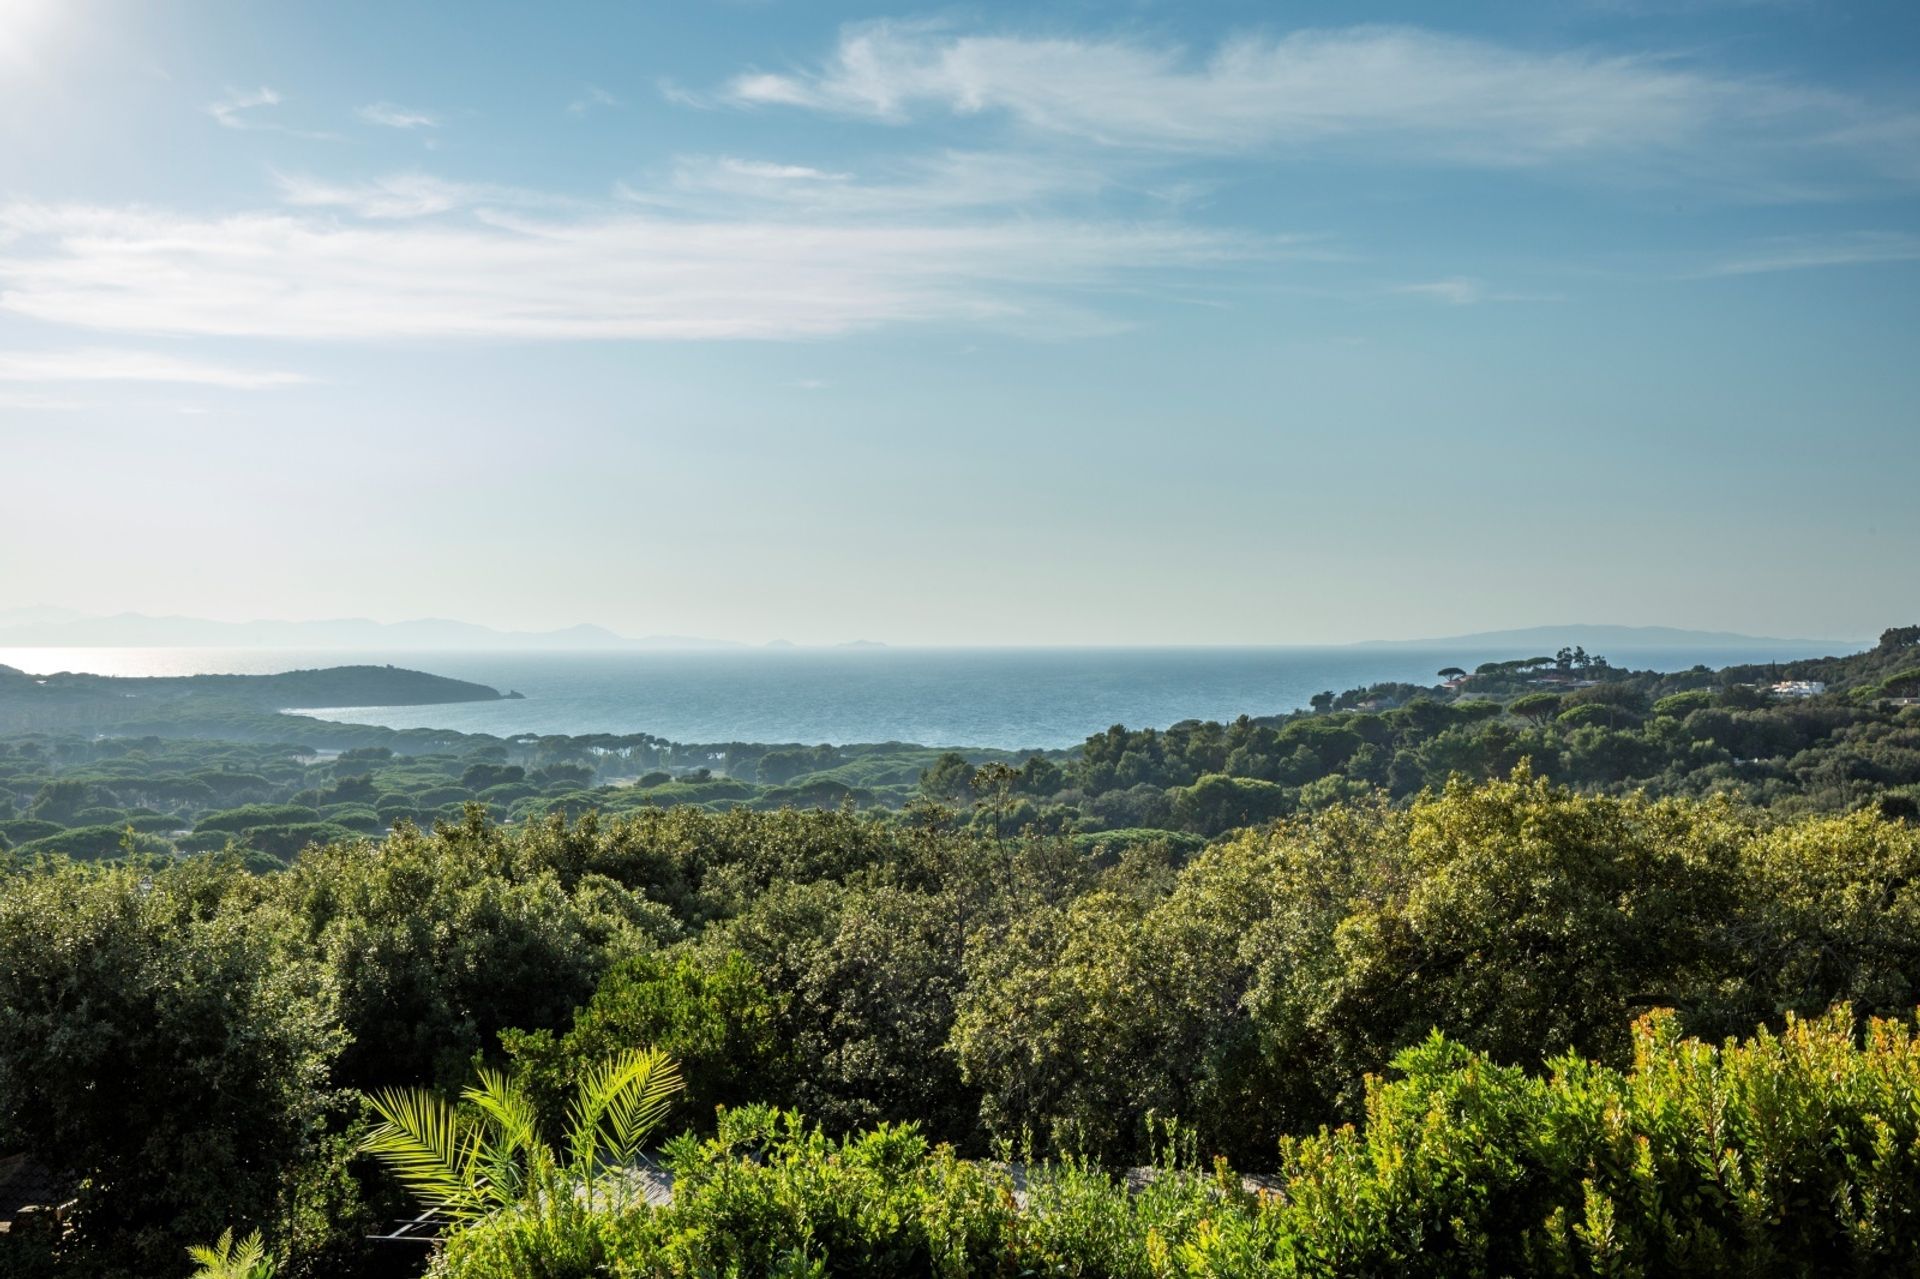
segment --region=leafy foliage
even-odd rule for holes
[[[550,1275],[894,1275],[1327,1276],[1909,1274],[1920,1247],[1920,1109],[1920,1045],[1910,1019],[1871,1022],[1859,1043],[1850,1010],[1842,1009],[1722,1047],[1681,1036],[1671,1014],[1647,1015],[1633,1026],[1631,1065],[1619,1070],[1564,1055],[1538,1073],[1500,1065],[1436,1033],[1395,1057],[1395,1080],[1369,1079],[1362,1122],[1283,1142],[1278,1173],[1265,1184],[1248,1185],[1222,1161],[1203,1169],[1176,1130],[1158,1167],[1121,1178],[1077,1161],[1021,1166],[973,1164],[929,1143],[911,1126],[888,1125],[835,1141],[793,1114],[759,1106],[724,1115],[716,1137],[669,1143],[675,1197],[668,1208],[619,1210],[571,1226],[569,1257],[591,1239],[600,1270],[548,1267]],[[526,1224],[502,1214],[457,1235],[446,1254],[446,1279],[506,1279]]]
[[[177,1267],[184,1239],[206,1238],[232,1220],[270,1223],[291,1239],[321,1228],[313,1218],[336,1152],[323,1127],[331,1106],[326,1068],[342,1042],[332,975],[294,945],[283,917],[238,867],[201,863],[155,873],[60,866],[8,878],[0,895],[0,1149],[19,1150],[80,1180],[75,1265],[81,1273],[156,1275]]]
[[[461,1224],[503,1211],[558,1217],[625,1203],[632,1195],[631,1169],[647,1136],[662,1122],[682,1084],[676,1063],[658,1050],[635,1048],[584,1070],[565,1118],[563,1147],[556,1150],[543,1139],[535,1103],[517,1081],[496,1070],[482,1070],[476,1083],[462,1091],[460,1108],[424,1090],[380,1090],[368,1098],[381,1123],[365,1137],[361,1148],[382,1160],[418,1199]]]
[[[228,1227],[213,1246],[197,1245],[187,1248],[188,1256],[198,1267],[191,1279],[275,1279],[277,1266],[267,1251],[261,1234],[257,1230],[240,1240],[235,1241],[232,1230]]]

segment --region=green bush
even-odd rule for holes
[[[1724,807],[1576,796],[1521,773],[1508,782],[1454,787],[1404,808],[1344,806],[1214,845],[1184,869],[1162,899],[1105,891],[1033,910],[972,938],[952,1042],[967,1080],[983,1090],[981,1121],[1001,1138],[1030,1133],[1051,1146],[1117,1159],[1141,1154],[1148,1111],[1192,1117],[1211,1148],[1255,1160],[1283,1133],[1357,1112],[1358,1081],[1436,1025],[1503,1062],[1532,1065],[1566,1050],[1622,1061],[1630,1016],[1651,1003],[1685,1001],[1706,1026],[1751,1025],[1771,1012],[1772,985],[1728,1002],[1727,973],[1748,971],[1733,941],[1765,935],[1736,920],[1770,911],[1768,896],[1746,893],[1740,851],[1759,836]],[[1920,837],[1865,817],[1814,827],[1807,839],[1832,846],[1831,873],[1852,885],[1893,883],[1894,897],[1865,896],[1838,927],[1866,957],[1897,938],[1911,890],[1896,888]],[[1825,989],[1816,975],[1793,987],[1791,1007],[1818,1009],[1855,988]],[[1771,963],[1816,947],[1833,953],[1838,939],[1798,931],[1778,941]],[[1920,995],[1893,958],[1873,996],[1878,1007],[1893,988]]]
[[[1075,835],[1071,841],[1075,851],[1085,856],[1116,858],[1133,849],[1160,845],[1177,860],[1184,860],[1205,848],[1207,841],[1204,836],[1149,828],[1123,828],[1095,833]]]
[[[300,1214],[317,1206],[331,1172],[323,1119],[330,1103],[327,1071],[342,1042],[329,975],[300,952],[283,915],[253,900],[253,883],[239,869],[198,862],[154,873],[67,866],[0,880],[0,1149],[19,1151],[81,1180],[72,1275],[167,1275],[183,1270],[184,1249],[237,1221],[266,1225],[280,1240],[302,1238],[315,1227]]]
[[[589,1004],[577,1011],[567,1033],[508,1031],[502,1041],[545,1110],[555,1110],[570,1084],[587,1068],[626,1049],[652,1045],[680,1063],[687,1086],[679,1111],[698,1125],[710,1124],[718,1106],[736,1106],[789,1092],[788,1065],[779,1035],[779,1006],[752,965],[736,952],[709,961],[696,954],[634,956],[613,968],[602,979]]]
[[[1396,1056],[1394,1081],[1368,1080],[1363,1123],[1283,1142],[1272,1190],[1247,1185],[1221,1161],[1203,1173],[1178,1135],[1155,1174],[1127,1181],[1074,1161],[1019,1169],[966,1162],[927,1142],[912,1125],[889,1125],[834,1141],[793,1114],[759,1106],[724,1113],[714,1139],[679,1138],[666,1147],[672,1205],[628,1208],[573,1227],[562,1247],[527,1256],[528,1219],[511,1213],[483,1221],[449,1242],[445,1279],[505,1279],[509,1276],[953,1276],[1037,1274],[1126,1277],[1481,1276],[1911,1274],[1920,1251],[1920,1046],[1910,1022],[1874,1021],[1858,1043],[1851,1010],[1842,1009],[1722,1048],[1681,1036],[1670,1013],[1646,1016],[1633,1029],[1632,1065],[1621,1071],[1566,1055],[1539,1074],[1500,1065],[1438,1035]]]
[[[311,850],[272,887],[298,920],[304,935],[339,977],[343,1023],[353,1037],[339,1067],[341,1081],[359,1087],[464,1079],[475,1052],[492,1051],[505,1028],[557,1030],[566,1026],[575,1007],[586,1002],[612,958],[613,947],[641,920],[658,920],[644,899],[598,876],[571,885],[549,867],[539,866],[523,839],[468,816],[431,834],[408,830],[378,843],[358,839]]]
[[[240,833],[241,840],[252,848],[284,861],[294,859],[309,848],[336,842],[351,841],[361,837],[361,832],[332,822],[300,822],[281,825],[250,826]]]

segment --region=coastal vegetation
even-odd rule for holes
[[[163,735],[22,734],[0,744],[0,832],[0,1167],[34,1166],[60,1193],[0,1236],[0,1270],[30,1276],[373,1275],[427,1263],[419,1245],[382,1241],[404,1219],[440,1239],[432,1263],[443,1276],[951,1274],[1214,1275],[1906,1273],[1919,1251],[1920,1006],[1920,709],[1906,703],[1920,632],[1893,631],[1871,652],[1799,668],[1627,674],[1579,653],[1450,674],[1435,688],[1353,690],[1286,717],[1097,734],[1081,751],[1028,755],[900,747],[689,747],[647,739],[387,739],[355,748]],[[804,789],[833,773],[872,781],[864,796]]]
[[[460,819],[474,802],[499,822],[692,805],[707,810],[858,807],[911,819],[926,806],[954,809],[978,830],[1003,837],[1026,829],[1073,839],[1083,851],[1116,853],[1143,839],[1210,839],[1235,829],[1381,793],[1397,803],[1457,776],[1494,779],[1526,759],[1535,774],[1596,794],[1722,795],[1785,812],[1844,812],[1871,805],[1896,816],[1920,814],[1920,627],[1891,628],[1872,651],[1774,666],[1635,673],[1579,651],[1444,671],[1436,686],[1381,685],[1319,695],[1310,710],[1224,722],[1186,721],[1164,729],[1112,727],[1068,751],[937,750],[913,744],[679,744],[645,734],[499,737],[333,723],[270,709],[327,693],[419,702],[500,695],[490,688],[384,668],[150,681],[62,675],[47,683],[0,668],[0,724],[86,722],[96,730],[0,733],[0,849],[91,859],[237,849],[259,866],[283,864],[311,844]]]
[[[444,1226],[449,1274],[897,1273],[903,1257],[947,1273],[996,1273],[1046,1260],[1073,1273],[1388,1273],[1416,1248],[1426,1273],[1510,1273],[1517,1257],[1570,1273],[1603,1255],[1658,1271],[1669,1256],[1732,1273],[1760,1258],[1909,1256],[1916,1193],[1909,1018],[1920,994],[1920,827],[1865,809],[1842,815],[1768,813],[1727,800],[1579,794],[1521,770],[1395,802],[1374,795],[1240,831],[1197,852],[1169,840],[1091,857],[1060,836],[984,833],[950,810],[709,812],[695,805],[500,826],[476,805],[462,822],[328,843],[262,875],[232,851],[157,862],[19,861],[0,891],[0,1141],[68,1179],[60,1233],[8,1235],[6,1261],[58,1275],[184,1274],[186,1246],[260,1228],[286,1274],[351,1274],[368,1265],[384,1223],[418,1210],[364,1149],[408,1089],[492,1089],[526,1132],[565,1150],[567,1101],[621,1053],[649,1049],[678,1063],[688,1087],[663,1105],[671,1209],[632,1196],[556,1227],[508,1210]],[[1118,1170],[1143,1164],[1166,1175],[1136,1195]],[[528,1238],[546,1239],[544,1269],[526,1263]]]

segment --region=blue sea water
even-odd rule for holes
[[[167,648],[0,649],[0,663],[41,674],[64,670],[127,675],[258,673],[357,663],[398,665],[521,692],[525,700],[410,707],[304,708],[322,718],[400,728],[427,727],[496,734],[648,733],[679,742],[909,742],[1018,749],[1068,747],[1111,725],[1164,727],[1185,719],[1277,714],[1305,706],[1312,695],[1390,680],[1431,684],[1441,668],[1531,655],[1520,651],[1302,647],[1296,648],[1062,649],[939,649],[901,648],[600,652],[368,652]],[[1690,648],[1609,653],[1615,666],[1668,670],[1816,656],[1807,650]]]

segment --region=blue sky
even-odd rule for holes
[[[229,617],[452,616],[517,628],[595,621],[627,632],[933,643],[1287,643],[1427,635],[1566,620],[1852,637],[1920,618],[1920,9],[1899,3],[1039,4],[921,9],[784,3],[527,5],[0,0],[0,597],[9,603]]]

